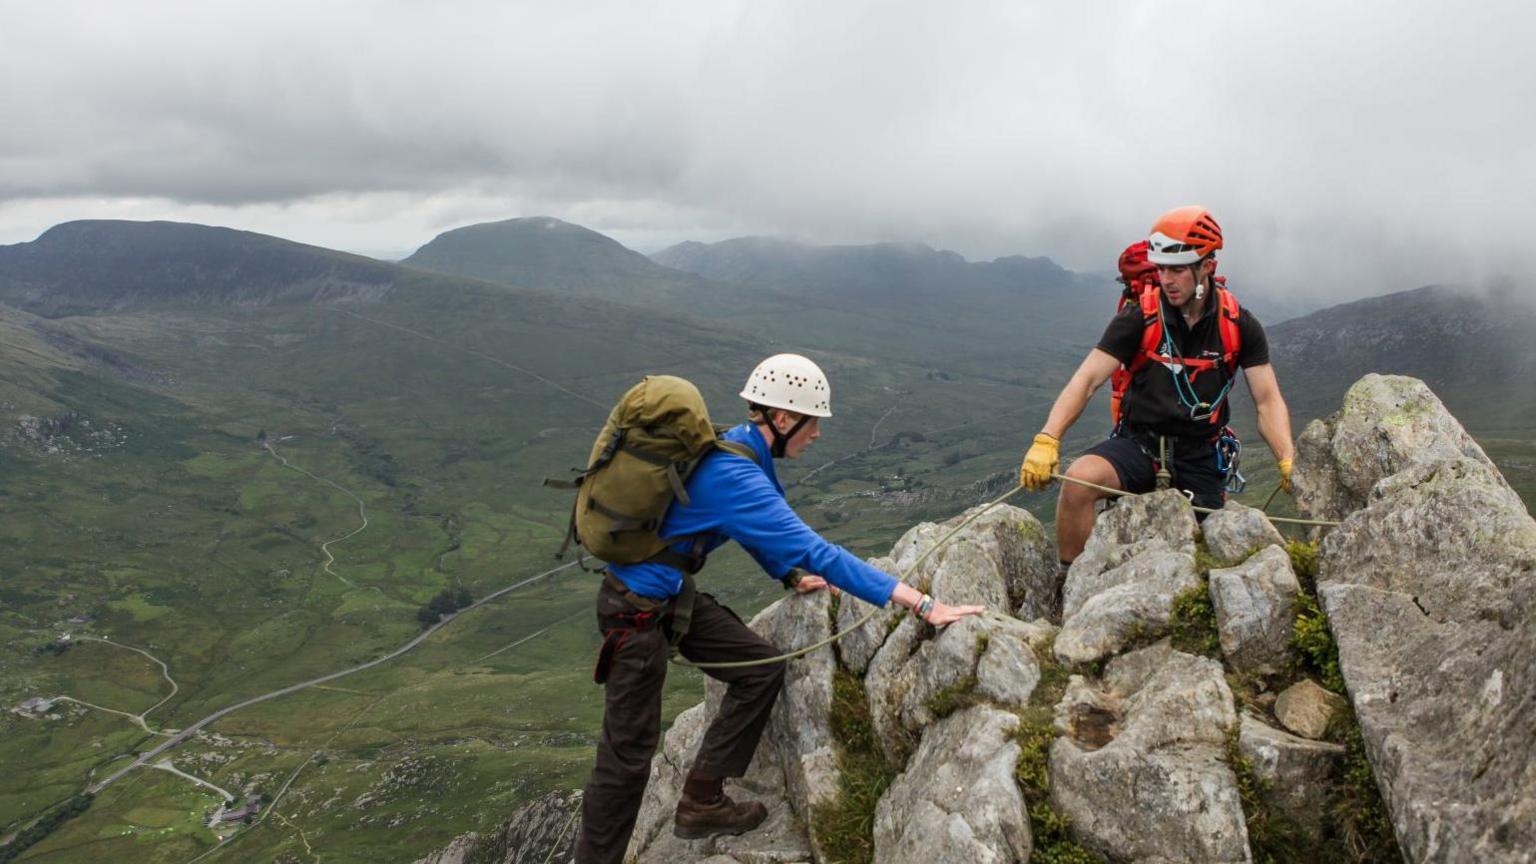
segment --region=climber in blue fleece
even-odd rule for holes
[[[979,606],[950,607],[873,567],[812,531],[787,505],[772,460],[798,457],[820,436],[819,419],[831,416],[829,383],[815,363],[800,355],[780,354],[758,364],[741,393],[749,406],[749,421],[726,432],[724,439],[753,448],[757,460],[719,450],[706,457],[687,481],[688,504],[676,500],[663,518],[659,536],[685,538],[674,547],[684,555],[710,551],[733,539],[770,575],[803,594],[832,585],[878,607],[895,602],[937,627],[982,610]],[[606,687],[603,731],[583,802],[583,819],[576,849],[577,864],[618,864],[622,862],[644,794],[660,732],[662,699],[672,626],[683,584],[683,572],[667,565],[648,563],[611,566],[597,595],[597,615],[605,639],[598,672]],[[723,779],[745,775],[784,679],[786,666],[780,661],[744,667],[704,670],[728,688],[686,779],[676,811],[674,833],[687,839],[744,832],[757,827],[768,815],[761,802],[735,802],[723,793]],[[676,647],[683,656],[697,663],[769,659],[781,653],[705,592],[694,595],[691,620]]]

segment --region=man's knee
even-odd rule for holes
[[[1118,476],[1111,464],[1100,456],[1086,455],[1073,462],[1066,472],[1066,477],[1116,489],[1120,485]],[[1059,506],[1075,507],[1090,506],[1097,500],[1109,494],[1081,483],[1063,482],[1059,499]]]

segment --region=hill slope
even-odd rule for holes
[[[0,301],[51,317],[154,306],[182,306],[209,303],[259,304],[375,298],[387,293],[399,279],[400,268],[367,258],[245,231],[183,223],[91,220],[65,223],[49,229],[35,241],[0,247]]]
[[[1336,306],[1268,328],[1273,356],[1289,401],[1304,416],[1317,416],[1337,401],[1352,382],[1368,372],[1410,375],[1424,380],[1469,427],[1476,429],[1530,427],[1536,423],[1536,305],[1513,294],[1498,296],[1438,286],[1431,286]]]
[[[528,217],[467,226],[442,233],[401,262],[412,267],[517,286],[534,287],[641,304],[665,300],[699,287],[700,279],[658,264],[602,234],[550,217]]]

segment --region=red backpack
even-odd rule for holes
[[[1172,363],[1173,359],[1161,353],[1163,346],[1163,325],[1160,313],[1161,289],[1156,276],[1156,268],[1146,261],[1148,243],[1142,241],[1127,248],[1120,258],[1119,267],[1125,287],[1117,306],[1117,314],[1134,302],[1139,302],[1143,318],[1142,347],[1131,363],[1116,370],[1111,377],[1111,413],[1113,425],[1118,425],[1122,417],[1122,404],[1134,375],[1149,361]],[[1219,305],[1219,325],[1223,356],[1218,360],[1203,358],[1179,358],[1192,382],[1202,371],[1223,365],[1229,377],[1235,375],[1241,342],[1238,320],[1240,308],[1236,298],[1225,288],[1226,278],[1219,276],[1214,278],[1216,298]],[[1218,412],[1212,411],[1211,422],[1215,423]]]

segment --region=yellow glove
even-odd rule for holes
[[[1052,481],[1051,475],[1059,469],[1059,439],[1043,432],[1036,435],[1021,467],[1020,476],[1020,484],[1030,491],[1037,491],[1043,489]]]
[[[1277,461],[1281,477],[1281,488],[1288,494],[1292,492],[1291,482],[1291,478],[1293,466],[1293,462],[1292,458],[1284,458]]]

